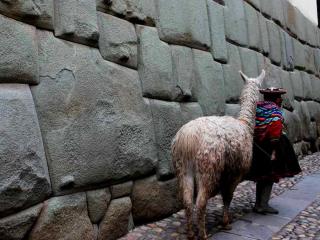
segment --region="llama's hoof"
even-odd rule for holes
[[[222,229],[225,230],[230,231],[228,230],[232,230],[232,225],[230,224],[225,224],[227,225],[222,225]]]

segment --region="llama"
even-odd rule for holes
[[[265,76],[265,71],[263,70],[258,78],[249,78],[240,71],[240,74],[245,83],[240,98],[240,107],[239,117],[235,118],[230,116],[217,116],[201,117],[191,121],[181,127],[172,141],[172,146],[171,151],[173,164],[176,172],[183,201],[186,211],[188,239],[194,239],[195,235],[193,229],[192,217],[193,213],[193,200],[196,199],[196,210],[200,239],[207,239],[205,227],[205,217],[206,205],[209,198],[213,197],[220,192],[223,199],[223,215],[222,224],[225,229],[231,229],[229,214],[229,208],[233,195],[234,190],[249,170],[251,164],[253,137],[255,122],[256,104],[259,97],[259,88]],[[196,190],[196,198],[193,197]]]

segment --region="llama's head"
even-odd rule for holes
[[[240,74],[245,84],[255,84],[259,89],[262,85],[262,83],[265,77],[265,70],[263,69],[260,75],[256,78],[250,78],[247,76],[241,71],[239,71]]]

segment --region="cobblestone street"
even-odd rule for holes
[[[272,240],[285,239],[320,239],[320,192],[318,192],[318,197],[313,199],[312,203],[305,209],[300,212],[298,216],[294,215],[288,224],[284,225],[282,229],[273,235]],[[183,210],[165,219],[137,227],[121,239],[126,240],[159,239],[186,239],[185,228],[185,218]],[[266,216],[256,215],[251,213],[255,198],[255,186],[254,182],[244,181],[237,187],[231,207],[231,211],[234,223],[238,220],[247,220],[244,216],[253,215],[251,220],[253,224],[260,219],[263,223],[263,218],[268,219]],[[281,195],[288,190],[295,189],[296,184],[302,181],[307,177],[315,173],[320,173],[320,152],[307,156],[300,160],[300,164],[303,172],[293,178],[282,179],[279,183],[274,185],[272,196],[273,198]],[[207,229],[210,239],[226,239],[218,236],[221,232],[219,231],[221,227],[218,223],[221,221],[222,207],[222,203],[220,195],[209,201],[207,207]],[[212,237],[215,233],[219,233],[216,237]],[[240,238],[243,239],[251,239],[249,238]]]

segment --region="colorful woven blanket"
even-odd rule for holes
[[[266,101],[261,101],[257,103],[256,116],[255,136],[258,140],[262,141],[265,137],[274,138],[279,138],[282,130],[283,116],[283,114],[281,110],[274,102]]]

